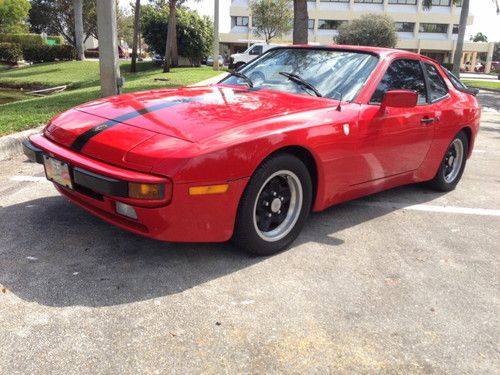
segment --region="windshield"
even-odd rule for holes
[[[290,73],[301,78],[316,89],[323,97],[341,99],[347,101],[353,100],[373,70],[378,61],[377,57],[368,53],[322,49],[300,48],[281,48],[267,53],[260,58],[251,62],[238,71],[248,77],[252,82],[254,88],[263,88],[307,95],[315,95],[314,91],[306,85],[302,84],[279,72]],[[236,76],[230,76],[222,83],[237,85],[246,85],[245,80]]]

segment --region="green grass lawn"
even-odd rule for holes
[[[469,80],[462,80],[463,83],[470,87],[496,89],[500,90],[500,80],[485,81]]]
[[[39,64],[23,68],[0,71],[0,87],[22,87],[29,88],[42,86],[47,87],[65,85],[69,85],[69,90],[62,93],[40,98],[34,98],[0,105],[0,135],[6,134],[31,128],[44,124],[56,114],[79,104],[93,100],[100,96],[99,75],[99,67],[98,62],[90,61],[74,61],[70,62]],[[134,74],[128,72],[130,66],[130,62],[121,62],[121,70],[126,82],[123,92],[130,92],[161,88],[184,86],[205,80],[221,73],[206,67],[196,68],[176,68],[165,74],[150,62],[142,62],[138,64],[139,72]],[[169,82],[161,81],[155,81],[154,78],[168,78]]]

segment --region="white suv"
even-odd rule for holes
[[[242,53],[232,54],[230,57],[229,69],[237,69],[254,59],[268,50],[275,47],[280,46],[276,44],[256,43],[251,46],[246,50]]]

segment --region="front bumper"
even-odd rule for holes
[[[74,203],[96,216],[123,229],[158,240],[180,242],[224,242],[232,237],[239,200],[249,178],[222,182],[229,184],[228,192],[221,194],[199,195],[189,195],[189,188],[195,185],[187,183],[178,184],[173,183],[172,198],[169,204],[159,205],[148,201],[137,203],[120,196],[120,186],[129,181],[155,182],[162,181],[163,177],[120,168],[85,156],[60,146],[40,134],[23,143],[24,152],[29,159],[38,163],[43,163],[43,155],[46,154],[70,164],[74,190],[54,184],[60,193]],[[116,202],[123,202],[133,206],[137,215],[137,220],[116,213]]]

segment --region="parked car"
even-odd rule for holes
[[[214,62],[214,60],[212,56],[208,56],[206,60],[206,65],[209,66],[213,66]],[[219,54],[218,59],[219,66],[224,66],[224,59],[222,55],[220,55]]]
[[[490,71],[493,72],[500,71],[500,62],[498,61],[492,61],[491,64]],[[484,72],[485,70],[485,65],[481,64],[481,66],[477,68],[476,72]]]
[[[251,46],[246,50],[242,53],[231,54],[230,58],[229,65],[228,64],[229,69],[238,69],[270,49],[271,49],[280,45],[275,44],[257,43]]]
[[[430,58],[400,50],[354,46],[331,47],[291,46],[270,50],[216,85],[129,93],[80,105],[53,118],[41,134],[31,136],[23,145],[28,158],[44,165],[47,177],[61,194],[90,213],[131,232],[163,241],[220,242],[232,239],[241,247],[256,254],[272,254],[289,246],[299,234],[310,212],[323,210],[332,205],[401,185],[427,181],[432,188],[449,192],[458,184],[473,148],[479,126],[480,110],[474,93]],[[48,220],[47,212],[38,212]],[[257,83],[251,77],[260,76]]]
[[[155,53],[152,58],[152,62],[156,65],[160,66],[163,65],[164,60],[164,56],[160,54]]]

